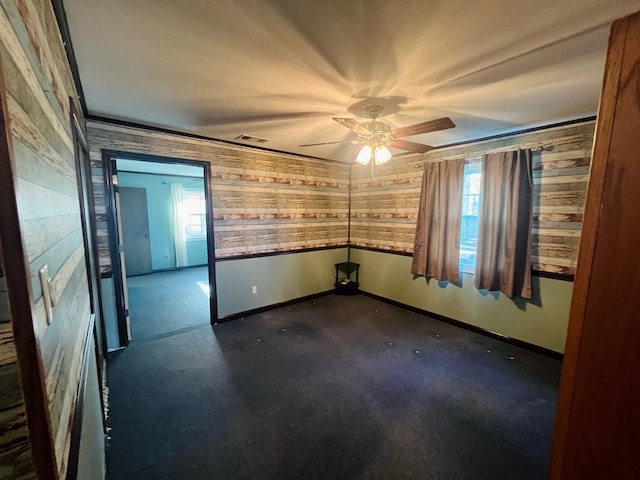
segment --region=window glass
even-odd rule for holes
[[[478,222],[480,206],[481,164],[482,163],[478,162],[465,164],[464,175],[461,224],[460,245],[460,265],[461,271],[472,273],[475,271],[476,252],[478,233]]]
[[[185,234],[187,238],[192,237],[203,237],[206,233],[206,210],[204,192],[192,191],[184,190],[182,197],[183,201],[182,208],[182,212],[185,229]]]

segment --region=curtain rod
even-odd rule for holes
[[[476,163],[481,161],[483,155],[474,155],[469,157],[465,157],[458,155],[453,158],[465,158],[466,163]],[[552,145],[543,145],[538,147],[530,148],[531,153],[532,152],[551,151],[555,147]],[[415,168],[422,168],[426,162],[422,161],[415,165]],[[506,149],[497,149],[493,151],[490,150],[491,153],[494,153],[502,151],[509,151]]]

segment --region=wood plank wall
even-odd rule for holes
[[[111,272],[106,217],[102,149],[148,154],[174,158],[206,161],[211,162],[216,258],[222,259],[245,255],[344,245],[347,244],[349,165],[273,153],[228,145],[216,142],[93,121],[88,121],[88,132],[98,227],[98,239],[102,273]]]
[[[17,356],[12,327],[3,269],[0,263],[0,405],[0,478],[7,480],[21,480],[32,479],[36,477],[26,421],[26,415],[20,381]],[[2,256],[0,251],[0,261],[1,263]]]
[[[552,128],[505,137],[500,139],[435,150],[426,154],[423,158],[413,156],[395,159],[376,169],[375,176],[371,177],[369,167],[352,166],[351,245],[412,254],[422,175],[422,164],[426,161],[437,161],[459,158],[473,159],[490,152],[544,146],[545,150],[533,152],[534,214],[532,235],[532,269],[542,272],[572,276],[575,271],[595,123],[591,121],[569,126]]]
[[[51,3],[44,0],[2,0],[0,11],[0,55],[5,73],[6,91],[17,176],[16,187],[18,198],[20,222],[27,258],[32,278],[32,308],[34,312],[34,327],[39,343],[46,380],[49,414],[57,468],[61,479],[65,475],[82,361],[83,341],[87,332],[90,308],[84,258],[71,126],[69,119],[69,96],[76,97],[75,90]],[[56,306],[52,325],[47,327],[44,305],[38,274],[39,267],[48,264]]]

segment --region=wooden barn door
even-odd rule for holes
[[[571,310],[550,468],[550,479],[636,479],[640,473],[640,292],[640,208],[637,201],[640,188],[640,13],[615,21],[612,27],[598,118]]]

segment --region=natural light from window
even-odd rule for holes
[[[205,295],[206,294],[208,298],[210,295],[210,285],[206,282],[202,281],[198,281],[197,283],[199,287]]]
[[[478,223],[480,203],[481,169],[481,163],[479,162],[465,164],[464,175],[462,209],[460,244],[460,268],[462,272],[473,273],[475,270],[476,253],[478,233]]]
[[[185,229],[185,238],[203,238],[206,234],[206,210],[204,192],[200,191],[192,191],[184,190],[182,196],[182,209],[181,211],[183,224]]]

